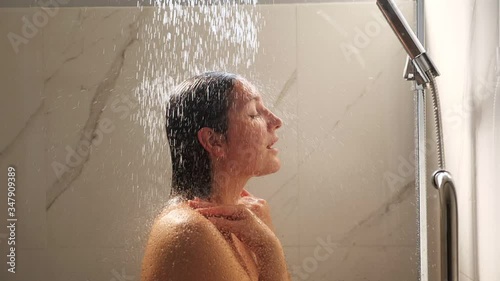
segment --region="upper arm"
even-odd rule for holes
[[[175,281],[179,280],[188,281],[193,280],[220,281],[225,280],[232,281],[236,280],[249,281],[249,276],[237,261],[233,253],[215,227],[208,222],[196,219],[177,221],[167,218],[163,218],[156,222],[153,227],[147,244],[142,266],[141,281]]]

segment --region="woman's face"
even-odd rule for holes
[[[235,86],[232,105],[229,110],[228,115],[228,130],[226,136],[226,140],[225,157],[230,170],[236,177],[238,172],[243,176],[259,176],[273,173],[279,170],[280,166],[280,162],[278,156],[278,150],[274,148],[274,144],[278,139],[275,131],[282,126],[282,120],[275,115],[267,108],[266,108],[260,95],[253,85],[244,80],[239,80]]]

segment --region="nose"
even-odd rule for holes
[[[282,119],[277,116],[273,113],[271,111],[271,116],[269,124],[270,128],[275,130],[281,127],[283,123]]]

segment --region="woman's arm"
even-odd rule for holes
[[[198,218],[194,217],[187,218],[185,213],[178,216],[170,214],[156,222],[151,231],[150,237],[146,247],[142,265],[141,281],[197,281],[201,280],[216,281],[224,280],[229,281],[239,280],[244,281],[250,281],[248,274],[237,261],[233,253],[222,236],[218,235],[218,230],[209,222],[202,217]]]
[[[240,199],[239,199],[238,203],[246,206],[250,210],[263,222],[275,233],[275,228],[272,222],[269,205],[268,205],[266,200],[256,197],[250,193],[245,189],[243,189],[240,195]]]
[[[259,281],[291,281],[291,278],[287,268],[287,266],[284,254],[281,244],[277,238],[270,241],[268,246],[264,247],[259,251],[255,252],[259,265]]]
[[[194,201],[189,200],[189,205],[205,216],[222,232],[233,233],[255,253],[259,267],[259,281],[291,281],[288,271],[282,247],[278,239],[271,229],[244,205],[221,205],[211,206],[206,203],[208,202]]]

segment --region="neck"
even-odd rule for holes
[[[214,179],[212,189],[212,193],[208,201],[218,204],[223,205],[237,205],[241,193],[246,184],[249,179],[244,177],[240,178],[236,177],[229,177],[227,172],[220,173],[214,172]]]

